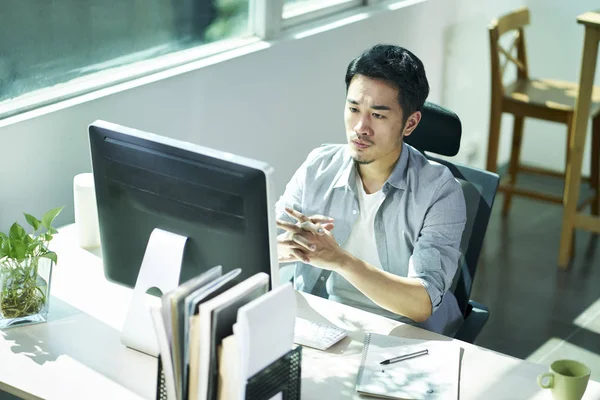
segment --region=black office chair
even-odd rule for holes
[[[456,155],[460,149],[461,129],[461,122],[457,115],[446,109],[432,103],[426,103],[423,108],[421,121],[413,133],[403,140],[425,154],[428,159],[447,166],[455,177],[461,184],[465,198],[467,209],[467,222],[462,238],[460,247],[462,254],[459,264],[459,268],[451,290],[455,295],[464,317],[464,321],[454,337],[472,344],[489,318],[489,309],[485,306],[470,299],[471,290],[479,257],[494,201],[499,183],[499,176],[488,171],[452,162],[432,156],[424,152],[430,152],[449,157]]]

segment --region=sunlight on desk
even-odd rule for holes
[[[600,379],[600,355],[593,352],[582,347],[558,338],[552,338],[543,345],[526,359],[529,361],[549,366],[553,362],[560,359],[572,359],[585,363],[591,370],[591,379],[596,381]]]
[[[101,259],[91,252],[78,247],[71,250],[72,237],[75,233],[75,226],[73,225],[61,229],[61,234],[56,236],[51,248],[58,253],[58,263],[53,272],[53,278],[51,290],[51,295],[69,304],[77,304],[78,309],[119,331],[122,330],[126,315],[133,294],[133,290],[107,281],[104,275]],[[49,318],[58,317],[54,312],[51,301]]]
[[[0,332],[0,389],[30,399],[154,399],[156,387],[157,359],[122,346],[120,339],[121,331],[132,296],[132,290],[109,282],[104,278],[101,260],[98,256],[76,246],[75,229],[71,226],[61,229],[52,244],[60,259],[53,276],[49,319],[47,323],[14,328]],[[361,398],[355,391],[356,377],[360,363],[365,331],[402,337],[455,342],[463,349],[460,370],[460,400],[505,400],[508,387],[519,399],[548,400],[548,392],[539,388],[536,381],[538,375],[547,370],[547,366],[524,361],[363,311],[355,309],[308,294],[296,292],[298,316],[320,322],[329,322],[347,330],[349,335],[325,352],[305,347],[302,353],[302,399]],[[600,399],[600,385],[591,380],[584,400]],[[595,356],[580,348],[582,362],[588,362],[597,375],[600,370],[591,360]]]
[[[2,369],[2,380],[32,395],[42,398],[65,398],[61,394],[66,388],[57,386],[56,376],[68,376],[69,391],[76,394],[81,398],[91,399],[110,398],[117,398],[138,399],[147,398],[148,392],[140,394],[135,392],[131,389],[121,385],[115,381],[114,376],[106,375],[97,371],[95,363],[90,364],[79,360],[65,352],[59,351],[61,346],[53,346],[45,340],[40,340],[36,338],[35,332],[26,335],[31,341],[24,340],[18,332],[21,328],[15,328],[0,334],[0,338],[6,341],[6,344],[0,347],[0,357],[5,365],[10,363],[10,369]],[[123,374],[125,366],[113,365],[115,374]],[[99,386],[103,388],[103,393],[99,393],[94,389]],[[69,333],[64,331],[64,336],[68,337]],[[33,325],[25,329],[31,330]]]
[[[598,334],[600,334],[600,299],[598,299],[578,316],[573,323],[578,326],[589,330]]]

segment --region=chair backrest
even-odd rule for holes
[[[450,157],[455,155],[459,152],[462,129],[460,120],[456,114],[449,110],[427,101],[421,111],[422,115],[421,120],[414,132],[410,135],[404,138],[404,141],[419,150],[425,149],[430,152]]]
[[[461,242],[461,258],[459,262],[459,269],[455,278],[452,289],[463,315],[466,313],[477,266],[499,182],[499,176],[488,171],[452,162],[427,155],[430,160],[435,161],[448,167],[454,176],[461,184],[465,198],[467,213],[467,221]]]
[[[411,136],[406,137],[405,141],[425,154],[427,158],[446,166],[461,185],[464,193],[467,211],[467,221],[461,242],[460,249],[462,254],[459,263],[459,268],[451,289],[455,295],[462,313],[466,314],[471,291],[477,265],[491,213],[499,182],[499,176],[488,171],[456,163],[429,155],[424,152],[435,152],[442,155],[451,156],[460,145],[461,129],[460,119],[452,112],[439,106],[427,102],[422,110],[423,118]]]
[[[509,63],[513,63],[517,69],[517,79],[524,79],[528,77],[528,67],[526,53],[524,33],[524,27],[530,24],[530,15],[528,7],[522,7],[493,20],[492,20],[488,28],[489,32],[491,57],[491,78],[492,100],[501,100],[504,91],[502,82],[505,70]],[[510,32],[514,33],[513,39],[508,50],[503,47],[500,42],[500,38],[505,34]],[[516,48],[517,55],[513,55]],[[501,58],[503,58],[503,62],[501,65]]]

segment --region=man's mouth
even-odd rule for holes
[[[372,145],[371,144],[367,142],[365,142],[358,140],[353,140],[352,142],[354,146],[358,148],[359,149],[365,149]]]

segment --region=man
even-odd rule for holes
[[[405,322],[421,325],[437,332],[453,335],[462,319],[456,300],[449,290],[457,270],[461,237],[466,221],[465,201],[460,185],[445,166],[428,161],[420,152],[403,142],[403,137],[411,134],[420,122],[422,107],[430,90],[422,62],[411,52],[398,46],[378,45],[366,51],[349,64],[346,75],[347,94],[344,114],[347,144],[323,146],[314,150],[294,175],[277,205],[278,227],[284,231],[278,238],[279,263],[296,262],[294,278],[297,289],[327,297],[333,300]]]

